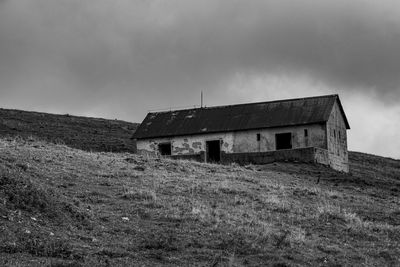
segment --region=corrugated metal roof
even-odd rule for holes
[[[328,120],[334,104],[337,100],[344,117],[347,129],[350,128],[339,99],[338,95],[323,96],[284,100],[223,106],[200,108],[149,113],[144,120],[135,133],[133,137],[139,139],[160,137],[190,135],[194,134],[236,131],[243,130],[277,127],[298,125],[324,122]]]

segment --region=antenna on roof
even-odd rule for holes
[[[203,108],[203,91],[201,91],[201,108]]]

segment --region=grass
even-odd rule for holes
[[[138,126],[138,123],[132,123],[119,120],[109,120],[105,119],[74,116],[68,114],[62,115],[17,110],[3,109],[0,108],[0,137],[11,137],[10,140],[20,137],[20,141],[24,140],[28,142],[32,142],[40,140],[46,140],[58,144],[64,144],[72,147],[89,151],[136,152],[136,145],[134,141],[130,139]]]
[[[400,213],[399,208],[400,162],[357,153],[350,154],[352,174],[342,174],[321,166],[296,163],[277,163],[261,166],[224,166],[146,157],[125,153],[85,152],[65,146],[38,141],[0,139],[0,265],[5,266],[263,266],[395,266],[400,264]]]

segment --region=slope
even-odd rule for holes
[[[0,266],[266,266],[395,266],[400,264],[400,193],[400,162],[358,153],[351,154],[351,166],[355,171],[347,176],[321,166],[291,163],[277,163],[261,166],[224,166],[146,157],[125,153],[92,153],[45,142],[1,139],[0,147]]]
[[[65,144],[72,147],[90,151],[135,152],[136,148],[134,141],[130,139],[137,128],[138,124],[117,120],[112,120],[67,115],[60,115],[18,110],[0,109],[0,137],[15,136],[38,138],[41,140],[47,140],[52,142]]]

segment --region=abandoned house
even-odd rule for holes
[[[346,130],[350,128],[338,95],[322,96],[275,101],[222,106],[198,108],[149,113],[139,127],[133,137],[136,139],[138,152],[169,156],[173,158],[193,159],[206,162],[215,162],[228,163],[235,162],[243,164],[248,163],[261,164],[276,161],[289,160],[320,163],[340,171],[348,172],[348,158]]]

